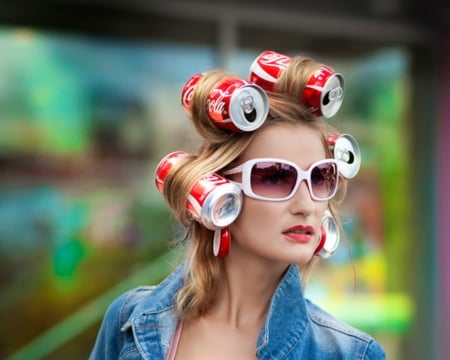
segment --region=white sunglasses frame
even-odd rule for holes
[[[296,163],[287,160],[276,158],[253,158],[231,169],[222,172],[223,175],[230,175],[242,173],[242,180],[241,182],[229,179],[240,187],[244,194],[254,199],[275,202],[285,201],[291,199],[296,193],[302,181],[306,181],[309,193],[311,198],[316,201],[327,201],[333,198],[337,191],[340,174],[338,161],[332,158],[328,158],[314,162],[305,170],[301,169]],[[291,166],[297,171],[297,179],[293,189],[289,195],[282,198],[270,198],[255,194],[251,187],[251,172],[253,165],[261,162],[277,162]],[[336,170],[336,185],[334,191],[327,198],[319,198],[312,193],[311,174],[312,169],[323,164],[327,164],[329,163],[335,164]]]

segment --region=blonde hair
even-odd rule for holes
[[[169,172],[165,180],[163,194],[175,217],[186,229],[185,239],[189,239],[189,245],[186,262],[186,275],[184,283],[176,297],[177,310],[181,319],[195,318],[205,313],[214,302],[217,292],[224,259],[213,256],[213,231],[208,229],[191,217],[186,210],[186,198],[193,185],[202,177],[213,172],[220,172],[239,160],[239,156],[244,152],[257,132],[232,132],[218,127],[209,120],[205,105],[210,92],[217,81],[234,76],[219,70],[214,70],[204,74],[197,84],[190,103],[190,118],[194,126],[203,138],[203,143],[197,154],[185,158]],[[278,126],[282,124],[303,125],[313,128],[322,139],[328,157],[332,157],[326,138],[330,132],[336,132],[321,118],[315,117],[300,103],[298,90],[301,86],[301,77],[293,75],[300,70],[304,72],[312,71],[306,64],[317,65],[313,61],[303,62],[300,66],[298,60],[294,58],[292,68],[288,68],[277,84],[274,92],[267,92],[269,100],[269,114],[263,126]],[[310,273],[318,259],[314,257],[299,269],[302,274],[302,285],[305,286]],[[329,203],[330,210],[335,214],[335,208],[338,199],[332,199]],[[341,187],[345,188],[345,182],[341,181]],[[340,191],[342,195],[346,192]]]
[[[284,71],[276,82],[274,87],[274,91],[280,93],[289,94],[299,99],[306,85],[314,72],[325,66],[322,64],[317,62],[310,58],[301,56],[294,56],[288,66]]]

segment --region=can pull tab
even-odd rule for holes
[[[339,86],[329,91],[325,96],[323,100],[323,105],[327,105],[331,102],[337,101],[341,99],[343,96],[344,92],[342,87]]]
[[[355,160],[355,156],[353,152],[348,150],[349,149],[336,149],[335,153],[334,154],[336,160],[342,161],[348,164],[353,164]]]
[[[252,95],[248,94],[241,99],[240,104],[242,110],[245,117],[247,121],[252,122],[256,120],[256,115],[257,117],[255,106],[254,99]]]

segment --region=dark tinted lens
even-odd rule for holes
[[[326,198],[333,194],[336,188],[337,184],[337,168],[336,164],[332,163],[326,163],[319,165],[315,166],[311,171],[311,190],[314,195],[318,198]]]
[[[297,175],[297,171],[292,166],[275,162],[263,162],[253,165],[251,172],[251,185],[253,192],[257,195],[269,198],[283,198],[289,195],[292,191],[296,183]]]

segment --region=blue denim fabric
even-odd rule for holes
[[[256,349],[256,358],[267,360],[285,360],[305,359],[312,360],[357,359],[374,360],[385,359],[384,352],[378,343],[368,335],[337,320],[303,297],[297,266],[292,265],[278,286],[272,298],[267,318],[258,338]],[[174,296],[183,283],[183,269],[181,265],[165,280],[160,285],[152,287],[140,287],[124,294],[113,302],[108,309],[105,316],[93,350],[89,360],[109,359],[134,360],[140,359],[163,360],[167,353],[170,341],[177,324],[174,302]]]

